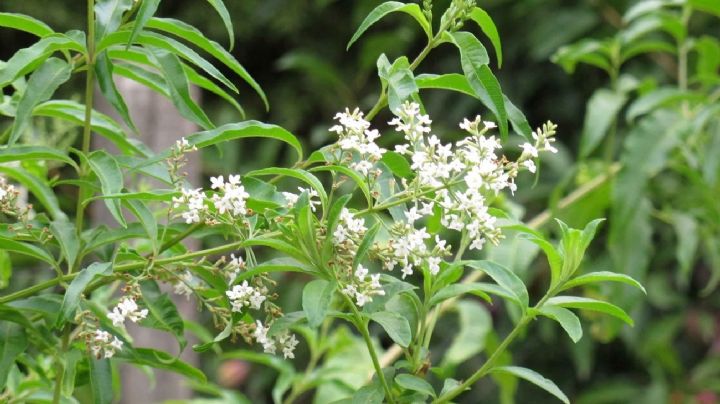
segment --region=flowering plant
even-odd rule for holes
[[[134,345],[127,321],[169,332],[182,350],[187,346],[183,316],[159,285],[168,284],[175,293],[193,299],[211,318],[213,334],[191,348],[204,353],[228,339],[292,361],[303,343],[309,357],[304,374],[288,364],[276,365],[281,374],[272,392],[274,401],[292,402],[313,389],[321,401],[350,398],[364,402],[449,402],[486,376],[527,379],[567,403],[568,399],[554,383],[531,370],[506,363],[503,356],[513,341],[540,315],[557,321],[575,342],[583,335],[580,320],[570,309],[599,311],[632,323],[625,311],[602,300],[565,294],[567,290],[602,281],[621,282],[643,289],[632,277],[607,271],[575,275],[600,221],[593,221],[580,231],[559,223],[562,237],[556,246],[537,230],[539,223],[524,224],[511,212],[509,200],[517,190],[516,179],[525,171],[537,175],[541,152],[555,152],[556,125],[549,122],[533,132],[521,112],[502,93],[483,44],[462,27],[473,21],[488,35],[501,62],[500,41],[491,18],[471,0],[453,0],[433,29],[433,4],[386,2],[371,11],[349,43],[390,12],[412,15],[429,38],[426,46],[412,62],[402,56],[391,63],[384,54],[377,60],[382,94],[366,115],[358,108],[338,113],[330,130],[338,139],[305,158],[301,141],[281,127],[250,120],[216,127],[188,94],[189,82],[226,97],[237,88],[220,71],[177,38],[212,55],[265,97],[261,89],[229,52],[184,22],[154,17],[158,0],[88,1],[88,32],[57,33],[37,19],[18,14],[0,13],[0,25],[24,30],[41,38],[35,44],[16,53],[0,70],[0,85],[16,89],[5,108],[14,119],[0,151],[0,162],[22,162],[2,169],[0,203],[3,216],[0,250],[5,254],[28,257],[40,268],[53,268],[56,277],[0,296],[3,398],[17,402],[37,394],[48,394],[54,402],[73,399],[76,389],[90,384],[94,402],[112,402],[113,360],[168,370],[205,382],[206,375],[171,354]],[[113,73],[135,80],[170,98],[181,114],[206,130],[182,138],[170,149],[156,154],[127,134],[116,121],[93,110],[93,88],[97,79],[101,92],[130,128],[135,128],[122,96],[113,85]],[[506,306],[515,327],[488,352],[484,364],[463,381],[451,377],[452,368],[480,353],[481,349],[447,353],[451,361],[438,360],[432,335],[442,314],[455,305],[468,308],[473,315],[487,316],[485,307],[471,297]],[[187,154],[247,136],[284,141],[299,157],[294,167],[268,167],[241,174],[226,174],[211,178],[208,188],[189,183],[183,173]],[[520,233],[546,253],[550,274],[547,290],[532,306],[525,282],[512,269],[482,257],[488,245],[500,245],[507,230]],[[465,119],[458,125],[464,136],[458,141],[443,141],[456,134],[435,134],[419,94],[428,87],[459,91],[477,97],[493,117]],[[345,383],[341,391],[323,391],[320,384],[338,379],[329,366],[324,373],[314,371],[333,359],[332,341],[345,335],[350,341],[361,340],[347,331],[346,323],[360,336],[365,354],[359,360],[373,371]],[[83,127],[82,149],[59,150],[23,141],[33,116],[48,116],[77,123]],[[414,71],[433,49],[446,42],[459,49],[463,74],[415,75]],[[291,271],[306,281],[297,311],[288,312],[278,301],[278,286]],[[49,98],[74,72],[85,72],[86,104]],[[118,224],[110,231],[88,225],[86,208],[91,201],[102,201]],[[52,190],[59,184],[77,187],[76,209],[64,212]],[[524,138],[515,160],[499,152],[511,129]],[[191,251],[180,243],[190,237],[224,240],[213,247]],[[121,152],[91,151],[92,133],[108,138]],[[372,121],[386,106],[393,116],[387,124]],[[144,178],[163,181],[165,189],[142,187]],[[37,206],[24,203],[20,187],[27,188]],[[375,339],[387,336],[394,346],[383,350]],[[62,166],[57,179],[46,170],[50,163]],[[222,1],[212,2],[230,28]]]

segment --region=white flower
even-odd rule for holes
[[[281,192],[286,201],[286,206],[290,209],[294,207],[302,193],[307,192],[309,204],[312,212],[316,212],[316,207],[321,204],[318,191],[313,188],[308,188],[298,187],[298,194],[287,192]]]
[[[188,271],[184,271],[178,278],[174,284],[174,294],[182,295],[189,299],[193,292],[192,286],[194,282],[194,278],[192,274]]]
[[[528,154],[535,158],[539,157],[538,156],[538,152],[537,148],[529,143],[525,143],[520,146],[523,148],[523,154]]]
[[[201,221],[201,215],[207,211],[207,207],[205,205],[205,194],[203,193],[201,188],[195,189],[187,189],[183,188],[181,197],[173,197],[173,208],[182,208],[186,211],[180,214],[187,224],[198,223]]]
[[[282,347],[283,355],[285,359],[294,359],[294,351],[299,342],[294,334],[291,334],[287,331],[277,336],[277,340],[278,344]]]
[[[442,261],[440,257],[429,257],[428,260],[428,266],[429,270],[432,275],[437,275],[440,269],[440,262]]]
[[[124,321],[129,318],[132,322],[137,322],[147,317],[148,313],[148,309],[139,309],[139,307],[134,299],[135,298],[124,296],[112,310],[111,312],[108,312],[107,317],[112,321],[114,326],[120,326],[124,325]]]
[[[361,218],[356,219],[352,213],[347,208],[343,208],[341,212],[338,224],[333,234],[333,237],[336,244],[341,244],[348,240],[359,240],[367,229],[365,226],[365,221]]]
[[[122,350],[123,342],[108,332],[103,330],[97,329],[89,341],[89,347],[94,356],[99,359],[103,357],[106,358],[112,358],[117,351]]]
[[[211,179],[213,189],[217,188],[218,192],[212,196],[212,201],[219,214],[223,214],[228,213],[234,216],[246,215],[248,213],[246,205],[246,201],[249,195],[241,184],[239,175],[230,175],[228,182],[223,182],[222,176]]]
[[[528,169],[531,173],[535,173],[536,171],[536,166],[533,160],[526,160],[522,162],[522,165]]]
[[[243,283],[239,285],[235,285],[231,290],[226,291],[226,295],[230,299],[232,306],[232,311],[237,312],[241,312],[244,307],[249,307],[256,310],[260,309],[263,303],[267,298],[263,290],[249,285],[247,281],[243,281]]]
[[[261,344],[265,353],[275,354],[276,350],[276,345],[272,338],[269,338],[267,335],[269,328],[264,326],[260,320],[256,320],[256,328],[253,335],[257,342]]]

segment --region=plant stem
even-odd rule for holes
[[[363,318],[351,300],[347,296],[343,295],[348,303],[353,312],[355,319],[354,324],[361,334],[365,342],[372,360],[375,373],[383,387],[386,395],[385,400],[389,403],[393,404],[394,402],[391,391],[384,374],[369,332],[367,321]]]
[[[94,75],[95,53],[95,31],[94,0],[87,0],[87,54],[86,59],[87,65],[85,89],[85,112],[82,143],[82,152],[86,157],[89,152],[91,144],[91,123],[93,107],[94,85],[95,79]],[[88,190],[85,182],[81,182],[79,188],[76,209],[76,229],[79,239],[82,235],[85,207],[84,202],[88,195]],[[89,174],[86,159],[81,159],[81,164],[79,174],[81,179]],[[69,273],[73,270],[70,268]]]
[[[62,388],[63,381],[65,369],[62,360],[62,356],[60,356],[56,365],[56,370],[54,391],[53,396],[53,404],[57,404],[60,403]],[[70,325],[66,324],[64,328],[61,343],[61,348],[60,353],[66,352],[69,344],[71,329]]]

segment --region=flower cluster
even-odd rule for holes
[[[261,308],[262,304],[267,298],[268,291],[265,287],[259,286],[256,287],[248,285],[248,281],[243,281],[243,283],[239,285],[235,285],[231,290],[227,290],[226,294],[230,301],[232,306],[232,311],[237,312],[242,312],[243,307],[249,307],[258,311]]]
[[[392,270],[397,266],[401,267],[402,278],[414,274],[414,268],[426,265],[429,271],[432,275],[436,275],[439,271],[443,256],[449,255],[450,246],[437,235],[434,237],[435,246],[429,249],[425,241],[432,238],[425,227],[417,229],[412,225],[413,220],[408,223],[397,222],[391,229],[391,234],[394,236],[389,245],[389,252],[386,256],[385,265],[385,269]]]
[[[239,274],[242,271],[247,267],[242,257],[238,255],[237,257],[231,253],[229,262],[225,265],[224,272],[226,278],[228,282],[228,284],[232,285]]]
[[[137,322],[147,317],[148,311],[147,309],[140,309],[133,297],[124,296],[118,303],[111,312],[108,312],[107,316],[115,326],[123,326],[126,319],[129,319],[134,322]]]
[[[97,359],[104,358],[110,358],[114,356],[116,351],[122,350],[123,342],[108,332],[100,329],[97,329],[88,340],[89,346],[92,353]]]
[[[356,152],[358,155],[358,160],[349,164],[351,168],[366,176],[370,174],[374,166],[382,157],[386,150],[378,146],[374,141],[381,136],[378,131],[370,128],[370,123],[363,118],[363,113],[357,108],[351,112],[347,109],[343,112],[336,114],[335,119],[340,123],[331,127],[329,130],[338,134],[339,138],[338,144],[341,150],[349,152]]]
[[[265,353],[275,354],[279,347],[282,351],[285,359],[294,358],[294,351],[299,342],[294,334],[290,334],[287,330],[274,337],[269,337],[268,335],[269,327],[267,327],[260,321],[256,319],[256,327],[253,336],[257,343],[261,344]]]
[[[183,137],[182,139],[177,140],[175,145],[171,150],[171,155],[167,160],[168,172],[173,184],[179,184],[188,173],[181,172],[182,169],[188,162],[186,154],[190,152],[197,151],[197,147],[189,143],[187,139]]]
[[[173,284],[173,288],[174,293],[180,295],[185,296],[188,300],[193,293],[193,288],[196,282],[195,277],[188,271],[186,270],[180,274],[177,279]]]
[[[172,199],[172,208],[182,210],[181,216],[187,224],[198,223],[214,224],[221,220],[221,216],[227,214],[232,218],[249,214],[246,202],[249,196],[241,182],[239,175],[230,175],[226,183],[223,176],[211,177],[211,189],[218,190],[209,197],[202,188],[192,189],[185,188],[181,189],[181,195]],[[211,211],[210,206],[214,207],[215,212]]]
[[[367,303],[372,301],[372,296],[375,295],[384,296],[385,292],[380,283],[380,274],[375,274],[369,275],[369,271],[360,263],[354,273],[354,276],[351,283],[347,284],[342,290],[342,292],[350,297],[355,299],[357,306],[362,307]]]

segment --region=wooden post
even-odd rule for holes
[[[140,133],[141,139],[151,150],[158,152],[172,146],[181,137],[195,132],[198,128],[180,115],[169,100],[136,82],[120,77],[115,77],[116,84],[120,92],[124,97],[132,118]],[[122,390],[121,403],[132,404],[158,402],[171,399],[184,399],[192,397],[192,391],[186,384],[183,377],[169,372],[154,370],[155,380],[152,384],[146,374],[131,365],[121,365]],[[153,348],[175,354],[179,351],[176,340],[169,334],[128,323],[128,330],[134,340],[136,346]],[[194,302],[172,294],[172,288],[162,288],[171,295],[184,319],[197,319],[197,313]],[[188,164],[185,168],[190,183],[199,187],[201,180],[200,158],[199,153],[189,153]],[[92,210],[94,223],[115,223],[103,204],[94,204]],[[97,110],[114,117],[118,123],[122,121],[103,97],[97,96]],[[180,359],[196,365],[199,359],[190,347],[194,342],[187,335],[188,344]],[[113,145],[103,138],[95,136],[94,148],[113,149]],[[194,239],[184,243],[190,248],[200,247]],[[191,92],[195,100],[199,99],[199,91],[193,87]]]

